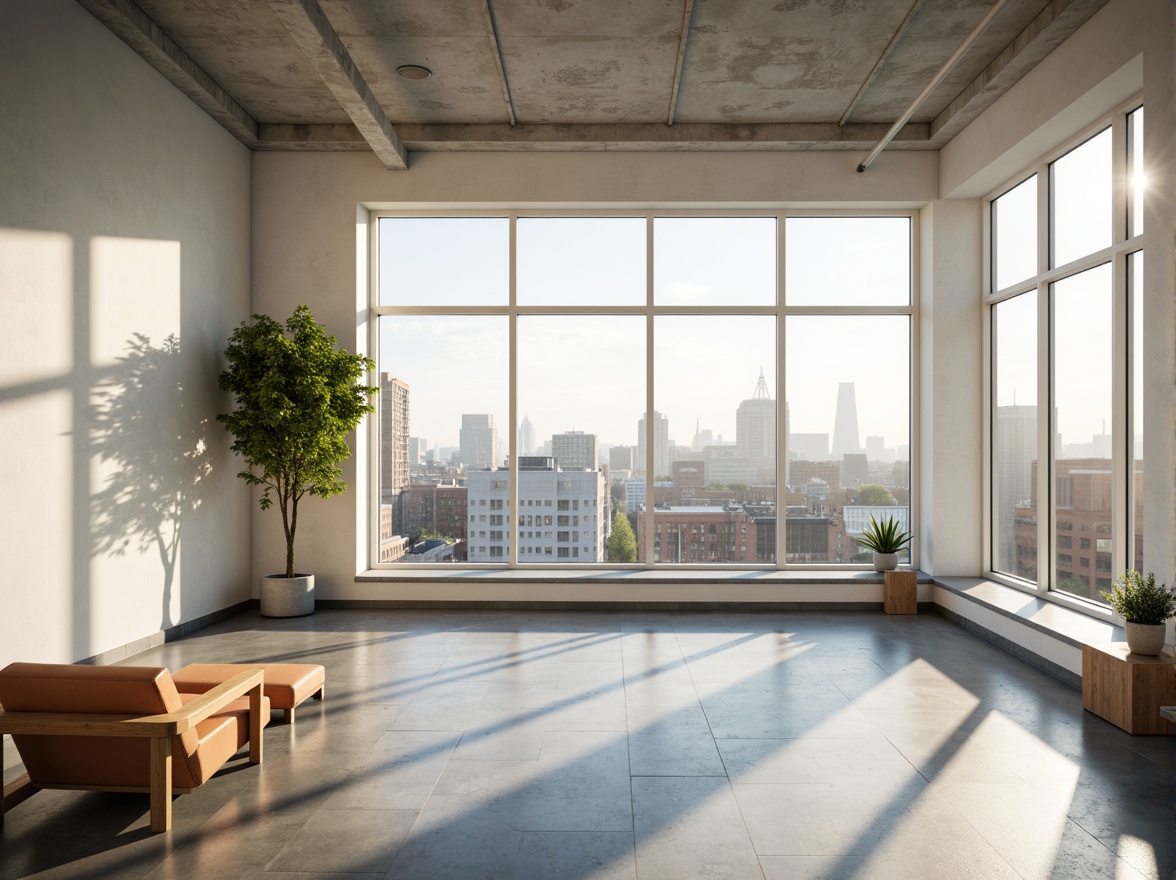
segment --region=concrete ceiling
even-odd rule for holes
[[[995,4],[993,0],[111,0],[78,1],[251,148],[291,150],[375,150],[390,168],[406,168],[408,150],[690,149],[869,149],[906,110]],[[1008,0],[897,135],[890,149],[938,149],[1095,13],[1107,0]],[[395,74],[405,63],[426,66],[434,75],[416,82]]]

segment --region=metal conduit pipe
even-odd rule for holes
[[[941,68],[863,161],[856,167],[859,173],[864,172],[867,168],[896,135],[926,99],[941,83],[988,27],[999,12],[1007,4],[1008,0],[998,0]]]

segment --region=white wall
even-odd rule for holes
[[[248,597],[250,501],[228,452],[229,437],[214,417],[228,402],[215,386],[225,339],[249,310],[249,152],[72,0],[8,0],[0,6],[0,291],[5,321],[0,327],[0,427],[5,461],[0,469],[0,529],[4,574],[0,584],[0,666],[14,660],[72,661],[115,650]],[[178,352],[163,347],[169,334],[178,338]],[[167,546],[178,519],[179,548]],[[162,502],[179,497],[180,514]]]
[[[1176,360],[1176,256],[1171,246],[1176,214],[1176,15],[1170,0],[1113,0],[941,151],[941,197],[974,198],[982,196],[1141,90],[1145,107],[1145,160],[1149,181],[1145,201],[1144,428],[1145,508],[1144,567],[1171,585],[1176,583]]]
[[[691,205],[865,205],[919,207],[936,197],[938,162],[936,153],[885,153],[866,174],[855,173],[862,156],[850,153],[649,154],[645,153],[534,153],[413,154],[408,172],[387,172],[371,154],[253,154],[253,289],[255,310],[284,318],[303,301],[342,343],[361,350],[367,346],[365,261],[356,259],[357,229],[363,235],[361,206],[416,206],[560,204]],[[343,465],[349,493],[326,501],[311,499],[301,510],[295,566],[315,572],[320,598],[409,597],[407,586],[353,582],[355,574],[366,567],[366,552],[355,552],[363,542],[363,493],[354,489],[366,477],[358,455]],[[279,515],[255,511],[254,577],[281,567],[284,546]],[[475,585],[473,595],[513,598],[485,585]]]

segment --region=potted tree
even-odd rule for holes
[[[1176,595],[1163,584],[1156,585],[1154,573],[1149,573],[1145,579],[1139,571],[1129,570],[1113,584],[1111,592],[1100,591],[1101,595],[1109,602],[1116,613],[1124,619],[1128,647],[1130,652],[1143,655],[1158,656],[1163,650],[1165,639],[1165,622],[1176,614]]]
[[[875,571],[882,572],[896,570],[898,563],[898,553],[908,545],[911,539],[911,534],[901,530],[898,520],[890,515],[879,524],[870,514],[870,524],[865,530],[860,538],[855,539],[859,545],[873,551],[873,563]]]
[[[261,584],[261,613],[266,616],[301,616],[314,611],[314,575],[295,573],[294,555],[299,503],[306,494],[326,498],[346,491],[339,464],[351,454],[346,439],[366,414],[375,411],[368,398],[379,389],[357,383],[375,365],[372,359],[337,348],[335,336],[327,336],[306,305],[299,305],[284,326],[268,316],[255,314],[234,331],[225,352],[229,367],[219,376],[219,387],[235,396],[236,410],[216,417],[236,439],[230,448],[244,459],[247,468],[237,475],[251,485],[264,487],[258,505],[268,511],[275,497],[281,512],[287,548],[285,573],[263,576]]]

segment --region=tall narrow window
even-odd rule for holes
[[[1116,502],[1112,466],[1113,432],[1113,299],[1111,264],[1104,264],[1052,284],[1055,438],[1053,470],[1055,553],[1054,581],[1056,589],[1088,599],[1098,599],[1098,589],[1109,590],[1112,579],[1112,515]]]
[[[1101,595],[1124,570],[1143,566],[1143,257],[1137,237],[1142,231],[1145,170],[1142,146],[1143,109],[1137,100],[1115,110],[1075,142],[1044,158],[1014,186],[999,189],[990,202],[988,319],[991,341],[989,569],[993,575],[1080,607],[1082,603],[1106,604]],[[1037,255],[1038,242],[1048,243],[1048,261]]]
[[[1131,382],[1132,386],[1130,423],[1131,427],[1129,448],[1131,461],[1130,507],[1131,517],[1129,531],[1132,548],[1130,555],[1131,567],[1138,571],[1143,571],[1144,522],[1143,507],[1144,452],[1143,429],[1144,401],[1144,360],[1143,356],[1144,312],[1143,251],[1136,251],[1130,255],[1128,263],[1128,280],[1132,321],[1131,349],[1132,353]]]
[[[999,303],[993,308],[992,327],[994,375],[992,434],[992,570],[1030,581],[1037,580],[1037,531],[1038,503],[1036,481],[1038,450],[1037,362],[1037,306],[1035,293],[1027,293]]]

